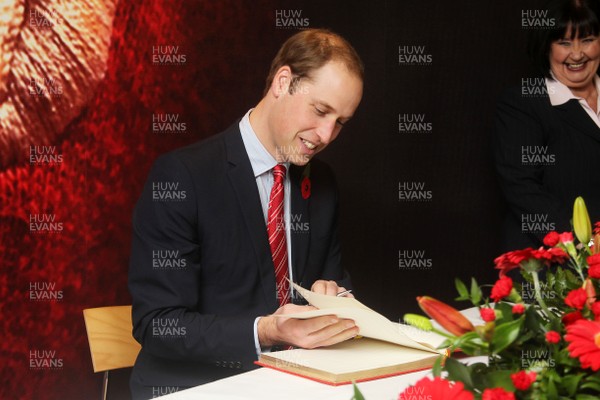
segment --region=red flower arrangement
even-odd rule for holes
[[[532,384],[536,381],[537,376],[536,372],[532,371],[530,372],[520,371],[511,375],[511,379],[514,385],[517,390],[525,391],[529,389]]]
[[[599,279],[600,279],[600,253],[587,257],[587,262],[589,266],[588,274],[590,278]]]
[[[481,317],[484,321],[489,322],[493,321],[496,319],[496,315],[494,309],[485,307],[480,309],[480,313]]]
[[[586,291],[582,288],[578,288],[573,290],[568,293],[565,299],[565,304],[569,306],[578,310],[582,310],[586,303],[587,299],[587,295]]]
[[[451,334],[444,345],[452,351],[458,349],[470,356],[487,355],[488,362],[465,365],[451,357],[446,359],[444,366],[432,370],[437,380],[426,385],[450,388],[462,383],[461,390],[472,393],[475,398],[484,400],[527,399],[588,399],[599,398],[600,386],[600,302],[596,294],[600,287],[600,222],[595,224],[593,232],[585,204],[579,197],[574,203],[573,232],[550,232],[543,240],[544,245],[538,249],[529,248],[506,253],[493,260],[500,277],[492,286],[488,299],[484,295],[487,285],[479,286],[474,278],[469,289],[461,280],[455,280],[460,300],[470,301],[477,308],[486,324],[470,328],[464,323],[465,330],[457,330],[458,311],[439,301],[425,296],[417,298],[421,308]],[[523,280],[513,280],[508,274],[519,270]],[[430,399],[446,399],[445,395]],[[418,386],[426,384],[419,380]],[[423,307],[423,298],[428,299]]]
[[[555,331],[550,331],[545,334],[546,341],[549,343],[554,344],[555,344],[559,343],[561,338],[559,333]]]
[[[495,388],[493,389],[485,389],[482,395],[482,400],[515,400],[515,397],[513,393],[506,390],[502,388]]]
[[[565,337],[566,341],[569,342],[568,349],[571,357],[577,357],[581,364],[582,368],[589,368],[597,372],[600,368],[600,322],[592,321],[585,319],[581,319],[566,327],[567,334]]]
[[[525,311],[526,310],[524,305],[519,303],[520,304],[517,304],[513,305],[512,310],[513,314],[523,314]]]
[[[432,380],[426,377],[417,382],[416,385],[409,387],[399,394],[398,400],[428,399],[459,400],[473,400],[474,398],[472,393],[464,389],[463,384],[459,382],[453,383],[438,377],[437,377]]]
[[[508,296],[511,292],[513,288],[513,283],[512,279],[506,276],[502,276],[495,284],[492,289],[490,297],[495,301],[499,301]]]

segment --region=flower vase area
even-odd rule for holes
[[[495,267],[499,272],[499,279],[492,285],[479,285],[473,277],[468,285],[456,278],[455,283],[459,296],[455,300],[464,301],[477,308],[483,322],[476,326],[457,310],[442,302],[428,296],[417,297],[421,309],[444,329],[436,329],[429,318],[414,314],[405,315],[405,322],[420,329],[437,331],[448,339],[441,346],[449,349],[450,357],[440,356],[433,369],[433,379],[425,377],[399,394],[398,400],[409,400],[419,398],[433,400],[460,400],[563,399],[590,400],[600,398],[600,299],[596,296],[600,287],[600,222],[596,223],[593,231],[584,200],[580,197],[575,200],[572,220],[573,232],[548,232],[543,241],[544,245],[537,249],[529,248],[509,252],[495,258]],[[487,363],[479,362],[466,365],[457,359],[466,356],[487,356]],[[355,399],[362,399],[360,391],[355,387]]]

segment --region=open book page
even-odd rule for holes
[[[306,312],[282,315],[279,317],[306,319],[326,315],[336,315],[340,318],[353,319],[360,330],[359,335],[429,352],[443,353],[444,352],[435,348],[444,341],[441,336],[422,331],[392,322],[380,314],[365,306],[357,300],[352,298],[330,296],[314,293],[294,284],[294,288],[312,305],[320,309]]]
[[[292,282],[294,289],[310,304],[319,309],[344,308],[348,308],[365,309],[375,312],[355,299],[350,297],[340,297],[324,295],[310,291]]]
[[[431,331],[424,331],[409,325],[391,322],[396,326],[396,328],[413,340],[422,344],[430,348],[442,351],[438,349],[446,339],[446,337]]]
[[[345,380],[344,378],[357,379],[364,378],[359,371],[376,371],[380,374],[414,370],[429,367],[438,356],[434,354],[428,357],[426,353],[419,350],[403,347],[380,341],[366,338],[355,340],[349,340],[332,346],[310,350],[298,349],[260,355],[263,361],[270,359],[270,366],[280,369],[295,371],[299,373],[306,373],[310,370],[315,370],[338,377],[338,379]],[[328,380],[336,380],[321,373],[320,378]],[[373,372],[367,375],[374,376]],[[351,376],[344,376],[351,373]]]

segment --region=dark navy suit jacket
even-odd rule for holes
[[[575,99],[556,107],[551,105],[543,80],[539,79],[536,87],[514,88],[505,92],[498,102],[494,140],[494,155],[502,189],[508,204],[509,209],[504,228],[506,250],[515,250],[530,246],[536,248],[540,246],[547,228],[563,231],[570,231],[574,199],[581,195],[586,202],[592,221],[600,219],[600,129]]]
[[[274,312],[279,307],[276,295],[274,270],[263,213],[256,182],[237,123],[227,130],[206,140],[161,156],[154,164],[134,212],[133,221],[133,237],[129,276],[129,287],[133,300],[133,335],[143,346],[132,373],[132,389],[146,387],[146,396],[176,387],[194,386],[253,368],[256,357],[253,326],[256,317]],[[348,276],[341,267],[338,234],[338,199],[335,179],[329,167],[318,160],[312,160],[310,169],[311,193],[307,200],[302,197],[300,184],[304,167],[290,166],[292,228],[291,232],[293,276],[295,281],[307,288],[318,279],[334,280],[346,288],[351,286]]]

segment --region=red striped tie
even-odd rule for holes
[[[277,298],[281,307],[289,302],[288,261],[284,215],[284,184],[286,169],[284,165],[278,164],[273,168],[274,184],[271,191],[269,203],[267,229],[269,237],[269,242],[275,270]]]

